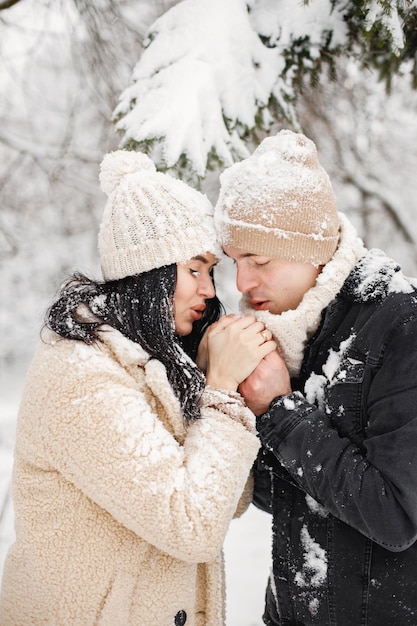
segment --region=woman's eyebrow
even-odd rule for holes
[[[210,262],[203,256],[197,255],[191,258],[194,260],[196,260],[201,262],[205,264],[210,264]]]

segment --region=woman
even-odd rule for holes
[[[41,343],[30,368],[18,418],[14,473],[16,540],[6,559],[0,608],[1,626],[55,625],[146,626],[219,626],[224,623],[224,588],[221,546],[229,523],[235,513],[258,448],[253,415],[245,406],[236,387],[275,346],[254,317],[221,316],[211,277],[217,251],[210,204],[203,195],[169,176],[157,172],[151,160],[143,154],[119,150],[104,157],[100,174],[102,188],[109,196],[100,229],[99,246],[104,282],[98,283],[77,274],[68,281],[48,313]],[[204,330],[210,325],[197,358],[206,373],[205,377],[194,361]]]

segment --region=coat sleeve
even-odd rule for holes
[[[258,432],[263,445],[287,471],[297,485],[324,506],[334,515],[388,550],[399,551],[407,549],[417,539],[417,408],[417,346],[415,318],[401,321],[386,347],[382,364],[370,385],[368,397],[364,400],[368,421],[363,445],[357,445],[348,438],[341,436],[332,423],[331,415],[312,404],[299,392],[275,399],[268,411],[258,421]]]
[[[164,426],[158,416],[158,401],[138,389],[137,382],[120,365],[90,346],[81,345],[76,356],[64,347],[46,347],[45,350],[54,351],[52,358],[35,366],[40,376],[46,368],[54,374],[43,376],[44,385],[32,385],[31,409],[42,416],[38,434],[44,456],[54,469],[124,526],[147,542],[176,558],[190,562],[203,562],[213,559],[219,552],[260,445],[256,434],[243,424],[250,421],[249,411],[239,397],[229,397],[224,392],[216,402],[212,393],[202,404],[202,417],[188,425],[184,442],[181,446]]]

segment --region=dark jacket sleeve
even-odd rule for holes
[[[257,425],[260,438],[265,449],[271,452],[298,485],[337,517],[388,550],[400,551],[409,547],[417,538],[417,333],[415,320],[402,320],[386,345],[383,361],[370,385],[366,400],[367,424],[362,445],[355,444],[347,437],[342,437],[333,425],[331,414],[310,403],[299,391],[277,399],[271,405],[269,411],[259,418]]]
[[[272,479],[269,464],[265,464],[265,458],[267,454],[266,450],[261,449],[253,466],[252,472],[254,480],[253,503],[256,507],[268,513],[272,513]],[[277,464],[277,460],[273,456],[273,462]]]

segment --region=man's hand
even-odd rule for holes
[[[291,393],[290,377],[284,361],[276,349],[263,358],[255,369],[239,386],[238,390],[245,399],[247,406],[258,416],[266,412],[270,404],[274,398]]]

